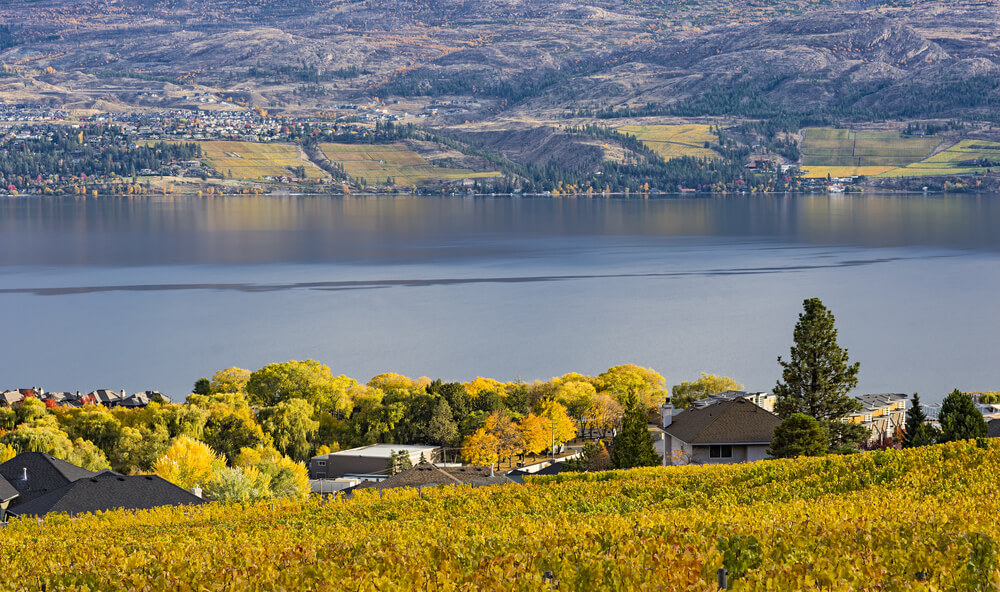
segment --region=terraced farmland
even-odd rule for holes
[[[624,126],[617,130],[621,132],[631,134],[666,160],[686,156],[701,158],[717,158],[717,154],[713,150],[704,147],[706,142],[712,142],[717,140],[717,136],[709,131],[711,126],[699,124],[688,124],[684,125],[668,125]]]
[[[941,143],[941,139],[933,136],[904,136],[895,131],[855,132],[845,129],[807,128],[801,145],[802,157],[802,167],[806,177],[816,178],[829,176],[838,177],[860,175],[876,176],[889,174],[896,169],[910,165],[928,157]]]
[[[1000,162],[1000,143],[980,140],[966,139],[952,146],[925,159],[902,168],[897,168],[879,175],[883,177],[901,177],[967,174],[986,171],[987,167],[972,165],[970,161],[979,161]]]
[[[261,180],[269,176],[298,176],[292,169],[298,167],[304,167],[307,179],[324,178],[327,174],[302,155],[300,148],[292,144],[217,141],[200,142],[205,160],[213,167],[228,178],[252,180]]]
[[[391,180],[393,184],[403,186],[417,186],[432,181],[450,181],[471,178],[482,178],[499,176],[500,172],[477,172],[467,169],[437,167],[429,163],[420,155],[401,144],[373,145],[343,144],[321,144],[320,148],[330,161],[339,164],[351,178],[364,184],[377,185],[386,184],[387,180]]]

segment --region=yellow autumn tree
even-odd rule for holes
[[[496,436],[488,431],[485,427],[481,427],[463,441],[462,457],[467,463],[475,465],[490,465],[499,461],[499,442]]]
[[[224,462],[204,443],[186,436],[180,436],[174,440],[163,456],[158,459],[153,465],[153,473],[185,489],[191,489],[196,486],[204,486],[213,480],[216,472],[224,466]]]
[[[741,390],[743,385],[728,377],[713,375],[702,372],[700,378],[694,381],[686,381],[672,387],[672,394],[671,403],[678,408],[686,408],[694,401],[705,398],[713,394],[731,390]]]
[[[1,464],[11,459],[17,455],[16,449],[12,446],[8,444],[0,444],[0,464]]]
[[[599,430],[602,437],[606,436],[609,431],[619,425],[622,417],[623,411],[621,404],[607,393],[603,392],[597,394],[585,413],[586,418],[585,425],[589,430]]]
[[[251,371],[249,370],[237,367],[233,367],[217,371],[212,377],[210,385],[210,392],[213,394],[234,394],[241,393],[245,394],[247,383],[251,375]]]
[[[558,402],[550,399],[539,401],[536,407],[536,412],[538,416],[550,422],[546,427],[550,429],[550,435],[556,445],[562,444],[575,438],[577,434],[577,430],[576,425],[572,418],[568,415],[566,407]]]
[[[522,419],[519,425],[519,430],[521,435],[522,445],[526,453],[539,454],[549,446],[551,438],[549,426],[550,422],[532,413]]]
[[[467,394],[473,399],[477,399],[483,392],[494,392],[502,397],[506,395],[506,385],[496,380],[488,378],[478,377],[476,379],[464,384]]]

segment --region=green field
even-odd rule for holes
[[[320,148],[330,161],[340,165],[351,178],[365,184],[385,184],[387,179],[392,179],[394,184],[404,186],[415,186],[434,181],[451,181],[472,178],[482,178],[499,176],[500,172],[476,172],[469,169],[461,169],[437,167],[427,162],[423,157],[401,144],[373,145],[323,143]]]
[[[699,124],[687,124],[685,125],[667,125],[625,126],[617,129],[623,133],[631,134],[666,160],[687,156],[699,158],[717,158],[717,154],[712,150],[704,147],[706,142],[714,142],[718,137],[710,132],[710,126]]]
[[[803,169],[806,177],[814,177],[864,175],[889,175],[896,169],[910,165],[928,157],[941,143],[941,139],[933,136],[904,136],[894,131],[855,132],[845,129],[807,128],[801,146]]]
[[[302,155],[299,146],[291,144],[220,141],[198,142],[203,151],[203,156],[207,163],[229,179],[262,180],[266,177],[295,176],[292,167],[305,167],[306,178],[322,178],[328,175]]]
[[[986,171],[981,167],[964,166],[959,163],[970,160],[981,160],[1000,161],[1000,143],[987,141],[966,139],[938,153],[923,160],[884,173],[878,176],[885,177],[902,177],[971,174]]]

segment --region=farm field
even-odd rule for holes
[[[300,154],[300,148],[293,144],[215,141],[198,142],[203,150],[203,159],[227,178],[253,180],[261,180],[269,176],[297,176],[290,169],[294,167],[304,166],[307,178],[313,179],[328,177],[326,173]]]
[[[819,590],[965,591],[995,589],[999,582],[1000,500],[1000,441],[985,439],[906,450],[759,462],[739,465],[690,466],[529,478],[526,486],[448,487],[413,490],[358,490],[352,500],[272,501],[131,512],[117,511],[73,518],[51,514],[45,521],[13,520],[0,538],[0,588],[7,590],[47,589],[226,590],[238,589],[357,590],[649,590],[716,591],[716,571],[726,565],[732,590],[790,591]],[[23,552],[29,547],[46,550],[42,557]]]
[[[686,156],[701,158],[717,158],[717,154],[713,150],[704,147],[705,143],[717,140],[717,136],[709,131],[711,126],[699,124],[687,124],[685,125],[665,125],[625,126],[617,129],[621,132],[631,134],[666,160]]]
[[[801,145],[803,171],[808,179],[828,176],[881,175],[919,161],[929,156],[941,143],[941,139],[933,136],[904,136],[894,131],[855,132],[845,129],[817,128],[806,128]]]
[[[971,166],[966,162],[973,160],[1000,162],[1000,143],[981,140],[965,139],[946,149],[918,162],[878,175],[884,177],[950,175],[967,174],[985,171],[987,167]]]
[[[372,145],[327,143],[319,146],[330,161],[339,164],[352,179],[368,184],[385,184],[387,179],[391,179],[398,186],[416,186],[431,181],[446,181],[499,176],[500,172],[476,172],[469,169],[460,169],[437,167],[429,163],[421,156],[404,145],[400,144]]]

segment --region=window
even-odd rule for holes
[[[324,460],[319,460],[321,461],[317,461],[317,466],[320,467],[325,467],[326,465],[326,461]]]
[[[710,458],[716,459],[717,458],[732,458],[732,445],[710,445]]]

